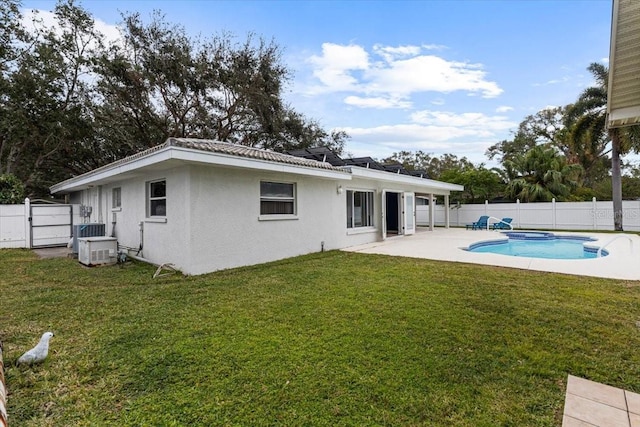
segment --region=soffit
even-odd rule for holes
[[[628,126],[640,123],[640,0],[613,0],[608,92],[608,99],[607,110],[609,114],[608,123],[609,128]]]

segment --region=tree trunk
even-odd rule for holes
[[[618,133],[616,130],[611,130],[610,133],[612,144],[611,157],[612,155],[612,195],[614,219],[614,227],[615,231],[623,231],[623,220],[622,197],[621,172],[620,161],[620,141]]]

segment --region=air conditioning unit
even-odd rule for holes
[[[78,254],[79,250],[78,243],[78,239],[88,237],[105,236],[105,224],[99,223],[86,223],[82,224],[77,224],[73,226],[73,241],[72,250],[73,254]]]
[[[78,238],[78,245],[79,249],[78,256],[79,263],[89,266],[115,264],[117,260],[117,239],[113,237],[88,237],[84,238]]]

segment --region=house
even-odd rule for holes
[[[461,186],[418,177],[353,165],[336,166],[331,163],[217,141],[170,137],[165,143],[52,186],[51,193],[68,196],[69,202],[82,205],[86,222],[106,223],[107,235],[117,237],[119,248],[157,264],[170,263],[186,274],[200,274],[217,270],[266,262],[319,251],[342,248],[414,233],[416,196],[432,199],[439,194],[448,203],[450,192],[464,190]],[[430,227],[434,216],[431,211]]]

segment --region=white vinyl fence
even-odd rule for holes
[[[512,224],[514,228],[525,229],[570,230],[614,230],[613,202],[609,201],[598,201],[594,200],[587,202],[572,202],[512,203],[495,203],[452,205],[449,210],[449,222],[452,227],[463,226],[477,221],[480,216],[485,215],[498,219],[509,217],[513,219]],[[623,230],[628,231],[640,231],[640,201],[623,201]],[[417,206],[417,225],[428,225],[428,206]],[[435,226],[445,226],[445,207],[441,205],[435,205]],[[498,221],[492,219],[489,223]]]
[[[451,227],[462,227],[477,221],[480,216],[485,215],[498,219],[509,217],[513,219],[512,224],[514,228],[525,229],[569,230],[614,230],[613,205],[611,201],[594,201],[586,202],[505,203],[452,205],[449,209],[449,221]],[[66,223],[69,214],[67,210],[53,211],[37,217],[38,223],[44,228],[33,229],[30,219],[31,205],[28,198],[23,205],[0,205],[0,248],[30,248],[34,246],[34,233],[40,234],[39,240],[46,243],[64,245],[70,238],[70,227],[57,225]],[[640,201],[623,201],[623,227],[625,231],[640,231]],[[428,205],[417,205],[416,210],[416,225],[428,226],[429,221]],[[445,206],[435,205],[435,226],[445,226]],[[82,224],[79,205],[72,205],[72,224]]]
[[[71,237],[71,224],[81,224],[78,205],[32,204],[27,197],[24,204],[10,205],[0,205],[0,248],[30,248],[38,246],[65,246]]]

